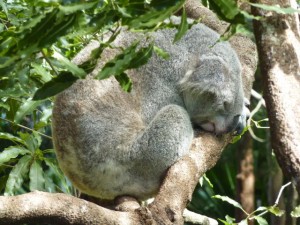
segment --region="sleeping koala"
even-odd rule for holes
[[[245,126],[248,109],[245,106],[241,77],[240,61],[228,42],[217,42],[219,35],[204,25],[200,24],[193,26],[179,42],[172,44],[173,37],[177,30],[167,29],[154,32],[152,36],[157,46],[167,51],[170,55],[170,59],[166,60],[154,55],[147,64],[137,69],[131,69],[128,73],[133,82],[133,90],[129,93],[122,91],[114,77],[103,80],[95,80],[90,77],[84,80],[79,80],[69,88],[56,97],[53,112],[53,137],[59,163],[62,169],[78,189],[89,195],[105,199],[113,199],[118,196],[125,195],[130,195],[142,200],[152,197],[156,194],[167,169],[181,157],[188,153],[193,137],[193,127],[198,127],[209,132],[219,135],[231,132],[240,134]],[[125,32],[120,34],[114,42],[114,46],[127,46],[138,36],[129,32]],[[114,50],[107,50],[102,58],[106,57]]]

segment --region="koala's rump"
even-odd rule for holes
[[[110,198],[114,188],[118,192],[124,182],[134,182],[128,180],[126,173],[132,167],[127,163],[139,156],[129,152],[133,141],[140,132],[144,129],[144,125],[137,110],[137,108],[131,100],[131,96],[120,89],[118,83],[111,79],[103,81],[99,81],[91,79],[77,81],[74,85],[57,96],[53,111],[53,136],[58,159],[61,167],[64,172],[73,182],[82,191],[95,196],[100,197]],[[118,156],[111,151],[120,152]]]

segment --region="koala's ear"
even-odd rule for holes
[[[228,89],[228,84],[227,80],[230,72],[226,63],[222,58],[216,55],[211,54],[207,55],[203,55],[192,62],[188,70],[183,78],[180,82],[180,88],[182,92],[187,92],[193,93],[197,95],[214,95],[219,96],[219,92],[224,92],[224,89]]]

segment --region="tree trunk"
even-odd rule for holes
[[[271,11],[266,11],[253,7],[252,11],[255,15],[263,17],[263,20],[254,22],[254,30],[256,39],[264,85],[264,96],[269,117],[272,147],[276,155],[279,164],[283,171],[284,175],[295,181],[298,193],[300,193],[300,107],[300,69],[299,65],[300,59],[299,22],[298,15],[294,14],[285,15],[276,13]],[[257,0],[256,3],[271,5],[278,5],[281,7],[292,7],[296,8],[296,0]]]
[[[254,211],[255,204],[254,200],[255,186],[255,180],[253,160],[253,139],[248,131],[243,137],[239,144],[239,147],[237,153],[238,154],[237,158],[239,162],[239,165],[237,179],[237,201],[241,204],[243,208],[246,212],[250,213]],[[236,216],[236,221],[240,221],[246,218],[246,214],[239,209],[236,209],[235,218]],[[254,220],[249,220],[247,225],[254,225]]]

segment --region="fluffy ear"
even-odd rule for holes
[[[183,78],[180,82],[180,88],[183,93],[188,92],[196,96],[203,95],[211,95],[216,97],[221,95],[226,94],[228,99],[230,93],[224,93],[224,90],[230,90],[231,86],[230,78],[231,74],[230,68],[224,60],[219,56],[211,54],[207,54],[209,55],[204,55],[199,58],[193,62],[189,69]]]

